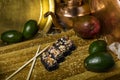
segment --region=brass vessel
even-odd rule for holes
[[[43,30],[46,34],[50,28],[50,27],[52,23],[52,21],[50,17],[46,18],[44,18],[44,13],[48,12],[46,11],[50,11],[54,12],[55,7],[54,2],[54,0],[33,0],[35,1],[31,0],[0,0],[0,33],[1,33],[7,30],[13,29],[21,31],[24,25],[27,20],[32,19],[37,20],[41,30]]]

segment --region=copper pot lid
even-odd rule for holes
[[[72,17],[79,16],[83,16],[87,14],[90,14],[91,12],[90,8],[88,4],[81,5],[81,2],[74,2],[74,0],[70,0],[66,3],[61,5],[60,11],[62,14],[63,15],[66,17]]]

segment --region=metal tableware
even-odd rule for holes
[[[50,27],[52,23],[52,21],[50,17],[46,18],[44,18],[44,13],[48,12],[46,11],[50,11],[54,12],[55,7],[54,4],[54,0],[33,0],[35,1],[31,0],[0,0],[0,33],[4,32],[4,31],[12,29],[19,30],[19,31],[22,30],[23,27],[25,22],[30,19],[32,19],[37,20],[41,30],[43,30],[44,33],[47,33],[50,28]]]

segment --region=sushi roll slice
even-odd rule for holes
[[[72,53],[70,52],[75,49],[75,45],[73,44],[72,40],[68,39],[70,38],[66,36],[67,37],[63,37],[57,40],[53,45],[54,46],[59,49],[62,54],[64,54],[64,56],[66,56]]]
[[[53,58],[51,54],[50,54],[46,51],[42,53],[41,57],[41,61],[45,68],[49,71],[50,71],[54,70],[58,68],[58,64],[56,59]]]
[[[59,62],[63,61],[64,59],[63,52],[62,52],[57,48],[55,46],[51,46],[48,50],[48,51],[52,56],[52,57],[58,61]]]
[[[60,45],[58,48],[60,52],[64,54],[67,50],[67,47],[64,45]]]
[[[72,40],[68,39],[70,38],[66,36],[67,37],[63,37],[58,40],[57,43],[54,44],[59,44],[59,46],[62,45],[66,46],[67,50],[68,50],[72,49],[70,48],[73,47],[74,44],[73,44]]]
[[[61,38],[61,40],[63,44],[64,45],[66,50],[65,49],[64,56],[70,55],[71,54],[71,50],[72,52],[75,48],[75,46],[72,40],[68,39],[70,38],[66,36],[66,37]]]
[[[61,45],[64,45],[65,40],[66,42],[67,37],[63,37],[59,39],[54,43],[53,42],[53,46],[58,47]]]
[[[75,49],[75,46],[72,40],[66,40],[64,44],[64,45],[68,48],[66,49],[71,51]]]

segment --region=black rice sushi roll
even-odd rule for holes
[[[58,61],[59,62],[63,61],[64,59],[63,52],[60,51],[57,47],[53,46],[51,46],[48,50],[48,51],[52,56],[52,57]]]
[[[53,70],[57,69],[58,67],[58,65],[59,63],[64,61],[66,56],[70,54],[71,54],[72,50],[76,49],[75,48],[75,46],[72,41],[73,40],[71,40],[67,37],[63,37],[59,39],[54,43],[53,44],[52,46],[51,46],[45,51],[41,54],[41,61],[43,65],[44,65],[46,69],[50,71]]]
[[[56,59],[53,58],[51,54],[50,54],[46,51],[42,53],[40,57],[41,57],[41,61],[45,68],[49,71],[50,71],[54,70],[58,68],[58,64]]]
[[[61,45],[67,46],[66,47],[66,53],[68,50],[72,50],[70,51],[74,50],[75,46],[72,40],[68,39],[70,38],[66,36],[67,37],[63,37],[59,39],[55,42],[56,45],[54,46],[58,46],[57,47]]]
[[[62,45],[61,45],[59,46],[59,50],[61,46],[63,46],[61,47],[65,46],[64,49],[65,49],[64,56],[66,56],[71,54],[71,50],[72,52],[75,48],[75,46],[72,40],[69,39],[69,37],[65,37],[61,38]]]
[[[74,41],[67,39],[69,40],[66,40],[64,44],[67,48],[67,50],[73,51],[73,49],[74,51],[76,47],[75,46],[73,42]]]

